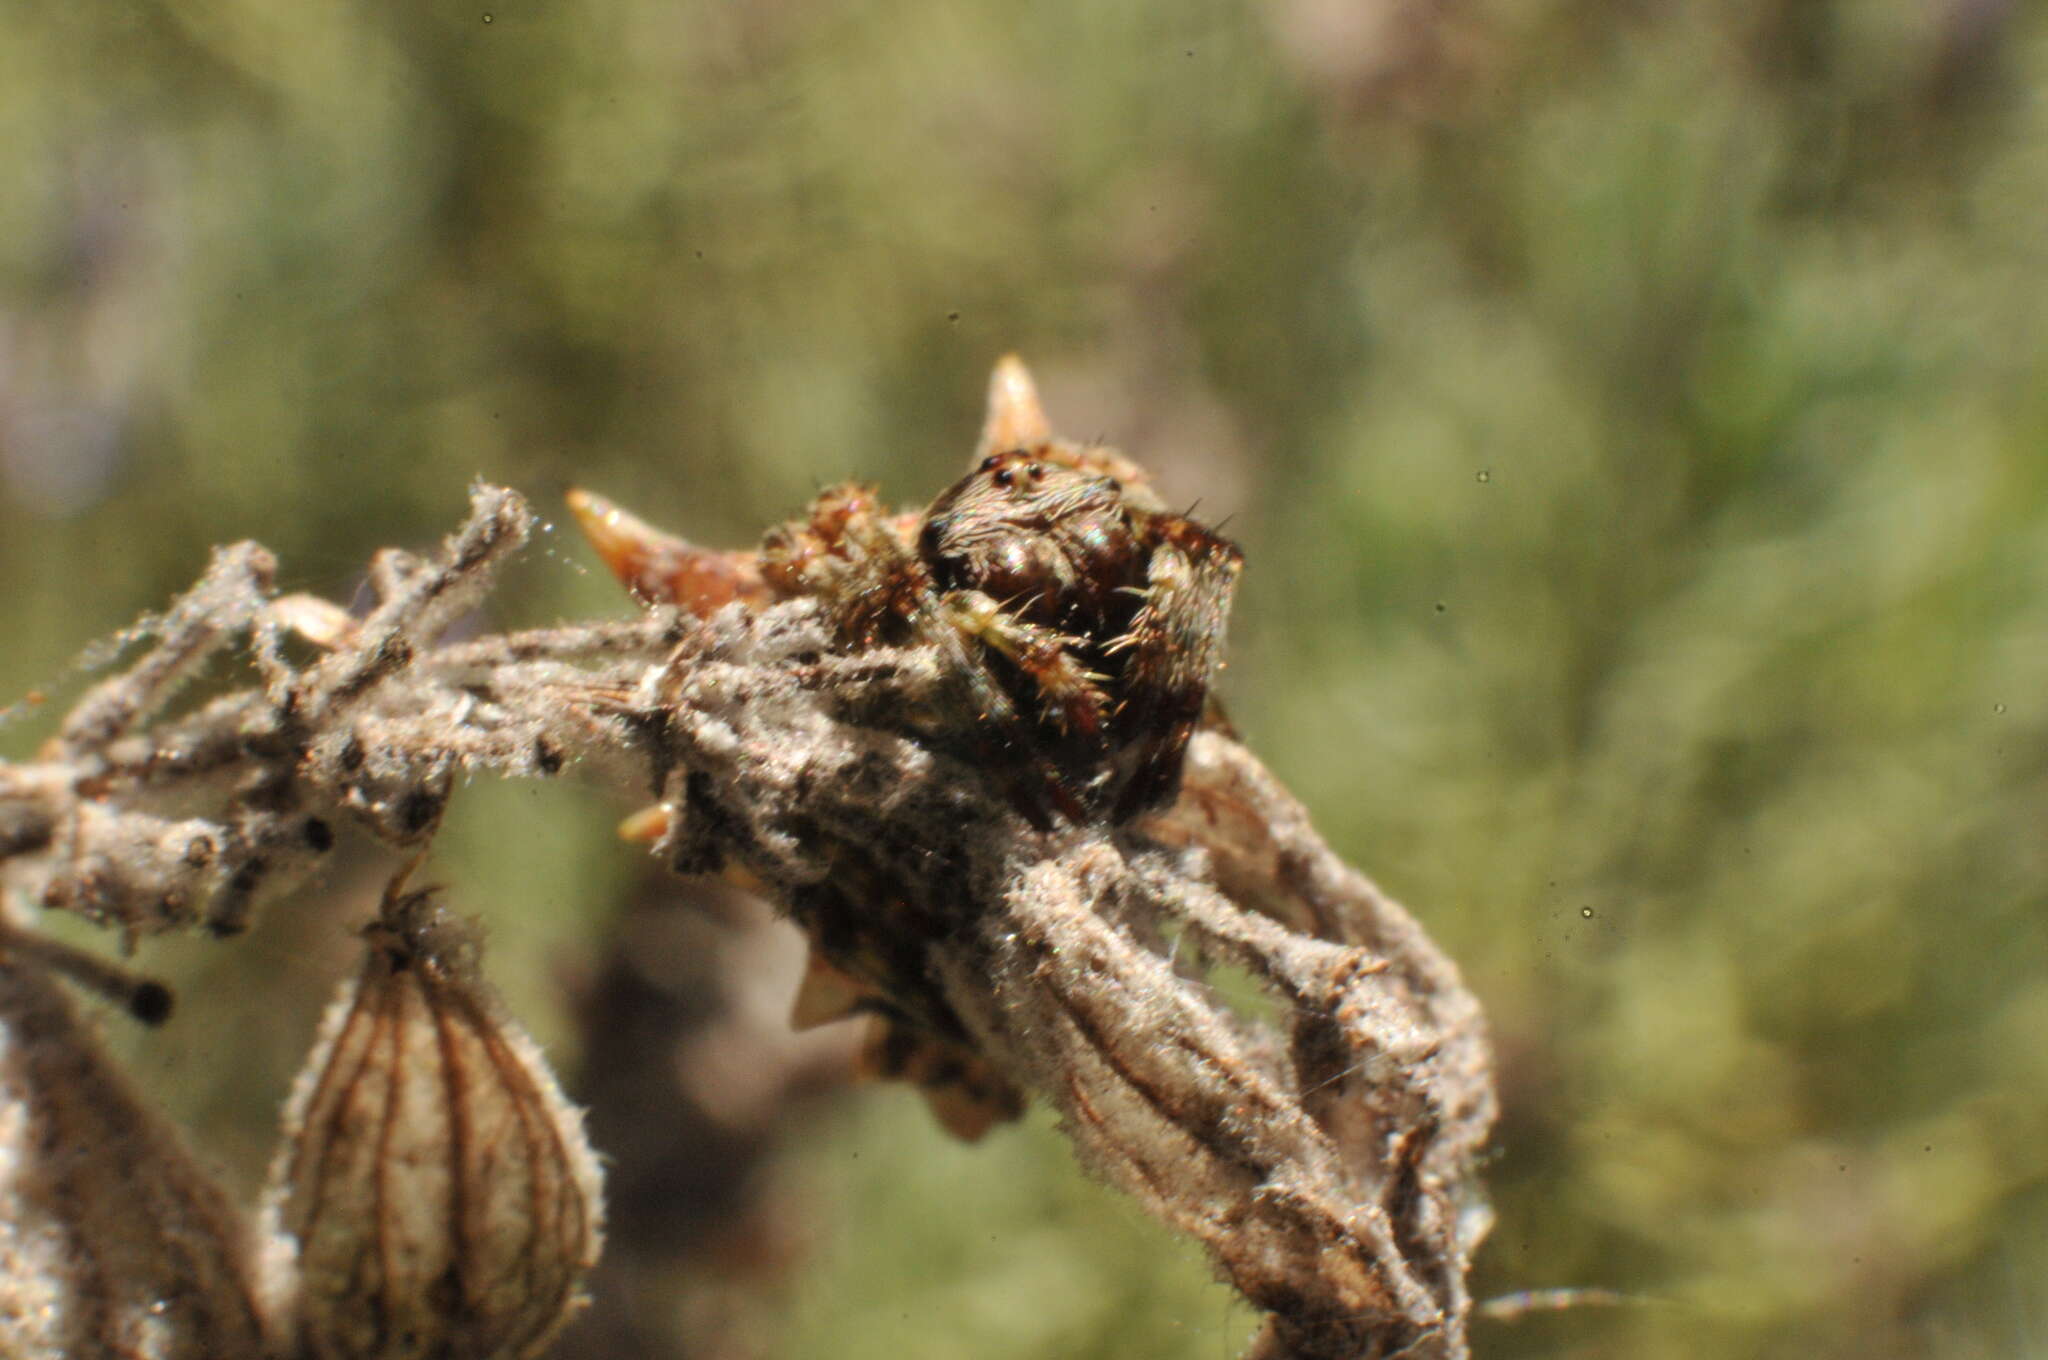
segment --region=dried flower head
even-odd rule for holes
[[[1164,511],[1141,469],[1117,452],[1054,439],[1021,363],[997,366],[983,438],[967,474],[920,512],[889,512],[867,485],[830,488],[752,554],[697,550],[582,492],[571,501],[610,566],[642,600],[682,606],[703,621],[631,700],[663,776],[663,804],[628,824],[682,871],[736,870],[786,905],[817,953],[796,1006],[803,1022],[869,1013],[871,1070],[919,1082],[946,1126],[970,1138],[1019,1110],[1025,1088],[1049,1098],[1089,1166],[1208,1247],[1225,1275],[1272,1318],[1260,1357],[1463,1356],[1467,1264],[1491,1221],[1473,1167],[1495,1112],[1482,1020],[1451,966],[1404,913],[1321,844],[1302,810],[1227,733],[1208,702],[1240,555],[1211,529]],[[1283,1003],[1284,1033],[1245,1020],[1202,985],[1209,960],[1242,968]]]
[[[432,890],[404,891],[402,873],[387,892],[380,917],[367,931],[363,967],[334,1003],[287,1109],[285,1137],[266,1198],[266,1218],[283,1258],[273,1263],[281,1314],[308,1360],[528,1356],[538,1355],[579,1304],[579,1281],[596,1260],[600,1241],[599,1175],[577,1112],[567,1105],[532,1041],[509,1019],[478,971],[474,928],[445,912]]]
[[[140,933],[194,923],[230,934],[327,851],[341,827],[414,848],[431,836],[460,776],[482,771],[547,778],[571,769],[659,802],[631,826],[674,869],[736,875],[789,912],[820,961],[799,1009],[810,1020],[858,1010],[878,1027],[868,1063],[923,1083],[949,1128],[974,1136],[1034,1095],[1052,1105],[1085,1166],[1206,1247],[1222,1275],[1269,1316],[1252,1353],[1262,1360],[1465,1356],[1468,1265],[1491,1220],[1475,1169],[1495,1114],[1491,1059],[1479,1004],[1417,923],[1321,841],[1303,809],[1215,717],[1208,698],[1239,557],[1212,529],[1167,512],[1128,458],[1053,438],[1022,366],[1005,361],[970,471],[924,511],[892,514],[858,484],[831,491],[754,553],[706,552],[583,494],[574,503],[608,562],[650,608],[639,619],[443,641],[533,525],[513,492],[477,487],[468,521],[434,555],[380,554],[370,576],[381,601],[362,619],[271,592],[269,555],[251,544],[222,551],[202,583],[147,630],[155,645],[80,701],[49,750],[30,763],[0,762],[0,881],[24,898]],[[595,1177],[572,1112],[475,974],[473,937],[423,895],[394,888],[295,1098],[268,1219],[297,1249],[275,1255],[266,1293],[298,1352],[333,1356],[530,1354],[562,1320],[596,1243]],[[242,649],[259,682],[181,714],[165,703],[200,658]],[[1239,1014],[1206,982],[1209,964],[1225,964],[1266,990],[1270,1013]]]
[[[241,1216],[166,1124],[145,1107],[75,1015],[71,1002],[34,962],[0,962],[0,1355],[15,1357],[122,1356],[142,1360],[259,1360],[265,1334],[247,1272],[245,1232]]]

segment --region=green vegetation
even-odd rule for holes
[[[731,5],[672,0],[344,4],[331,0],[0,1],[0,695],[77,686],[71,657],[194,579],[210,543],[255,536],[280,553],[287,587],[344,593],[369,549],[443,533],[478,474],[549,499],[576,480],[704,541],[744,543],[827,481],[860,475],[915,503],[949,480],[973,440],[987,365],[1009,348],[1032,360],[1058,423],[1126,446],[1246,547],[1227,696],[1235,720],[1355,860],[1418,910],[1492,1009],[1506,1100],[1481,1294],[1568,1283],[1639,1292],[1652,1304],[1480,1327],[1482,1355],[1964,1357],[2048,1354],[2048,99],[2048,23],[2001,0],[1772,0],[1756,5],[1387,4],[1370,26],[1327,3]],[[1249,1326],[1192,1254],[1077,1177],[1043,1120],[955,1151],[902,1091],[881,1091],[802,1143],[797,1169],[822,1226],[793,1284],[783,1345],[792,1356],[1227,1356]],[[185,977],[181,1020],[128,1051],[223,1155],[267,1144],[276,1101],[349,944],[331,917],[143,953]],[[630,869],[592,796],[475,789],[437,866],[495,924],[503,980],[543,1036],[560,958],[590,954]],[[568,534],[528,557],[494,607],[525,622],[625,608]]]

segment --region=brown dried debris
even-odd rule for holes
[[[0,882],[135,933],[198,922],[225,934],[317,860],[339,824],[409,847],[430,837],[458,773],[549,775],[568,769],[659,800],[634,826],[676,870],[740,874],[791,914],[837,982],[826,1005],[876,1016],[886,1051],[969,1134],[1028,1090],[1051,1102],[1087,1167],[1205,1245],[1221,1273],[1270,1317],[1252,1353],[1270,1358],[1465,1356],[1466,1268],[1490,1221],[1475,1165],[1495,1113],[1490,1060],[1479,1005],[1414,921],[1322,843],[1301,807],[1205,708],[1239,558],[1212,529],[1164,511],[1137,466],[1117,453],[1053,439],[1021,364],[998,367],[983,444],[966,479],[922,514],[886,514],[867,488],[837,488],[755,555],[697,550],[585,494],[576,503],[607,560],[650,607],[640,619],[439,643],[442,629],[490,588],[495,566],[526,539],[532,516],[513,492],[478,487],[467,524],[431,559],[385,558],[380,606],[353,624],[326,608],[272,597],[260,548],[226,549],[204,583],[152,628],[159,645],[87,698],[40,761],[0,765]],[[168,718],[161,703],[195,654],[240,646],[261,683]],[[1203,981],[1209,961],[1245,972],[1279,1004],[1277,1027],[1233,1011]],[[287,631],[324,654],[296,667],[281,643]],[[358,990],[392,991],[395,973],[365,974]]]

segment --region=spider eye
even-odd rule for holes
[[[1005,459],[1008,455],[1000,453],[987,455],[980,465],[980,471],[987,472],[996,469]]]
[[[1035,461],[1026,466],[1026,476],[1034,483],[1042,481],[1046,470],[1043,465]]]
[[[1013,484],[1015,472],[1012,467],[1006,465],[995,468],[992,479],[998,486],[1007,488]]]

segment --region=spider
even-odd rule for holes
[[[988,415],[972,468],[919,514],[889,514],[870,485],[848,482],[820,493],[805,516],[770,531],[758,552],[709,552],[663,534],[586,491],[571,492],[571,507],[613,571],[644,600],[677,603],[701,616],[735,599],[753,605],[805,595],[822,600],[849,652],[888,644],[936,647],[963,701],[962,728],[976,756],[1006,773],[1014,806],[1036,826],[1128,821],[1174,800],[1187,741],[1204,717],[1209,687],[1219,668],[1228,607],[1243,558],[1234,544],[1192,519],[1166,511],[1137,465],[1113,450],[1055,439],[1025,366],[1010,356],[998,363],[991,381]]]

